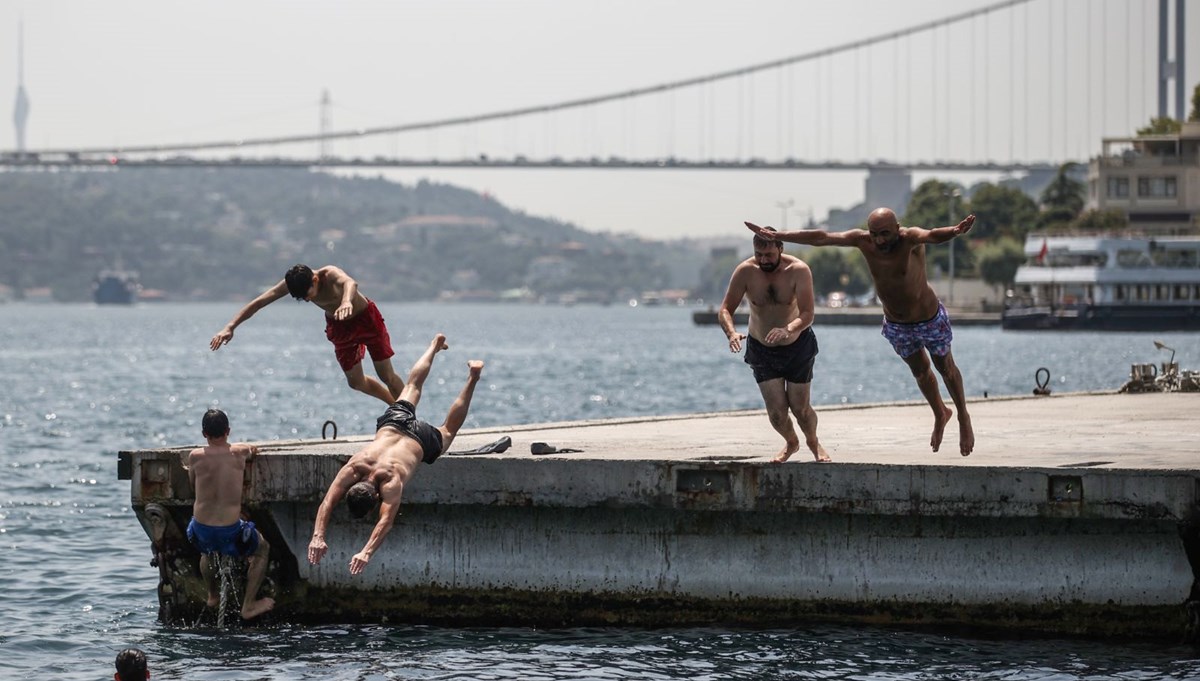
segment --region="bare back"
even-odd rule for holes
[[[378,430],[374,439],[368,445],[351,457],[346,466],[353,469],[357,481],[372,479],[382,484],[397,478],[403,482],[409,479],[422,459],[423,455],[420,443],[390,427],[385,427]]]
[[[194,515],[197,522],[213,526],[227,526],[237,522],[241,514],[243,484],[246,462],[254,449],[248,444],[218,444],[195,449],[188,456],[189,476],[193,482],[195,492]]]

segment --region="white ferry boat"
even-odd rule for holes
[[[1025,244],[1026,262],[1016,270],[1014,292],[1002,316],[1002,329],[1110,330],[1128,331],[1200,330],[1200,236],[1078,236],[1029,235]]]

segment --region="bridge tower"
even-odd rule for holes
[[[19,22],[18,31],[18,57],[17,61],[18,71],[18,79],[16,99],[13,118],[16,132],[16,151],[23,154],[26,149],[26,125],[30,108],[29,100],[23,83],[23,19]]]
[[[1185,69],[1185,45],[1186,41],[1185,0],[1176,0],[1174,16],[1175,26],[1175,58],[1173,62],[1168,59],[1169,21],[1169,0],[1159,0],[1158,81],[1158,117],[1163,118],[1167,117],[1168,81],[1174,79],[1175,91],[1175,119],[1183,122],[1186,118],[1185,102],[1187,103]]]

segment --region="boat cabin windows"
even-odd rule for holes
[[[1107,196],[1110,198],[1128,198],[1130,185],[1128,177],[1107,177]]]
[[[1196,268],[1198,263],[1197,250],[1164,249],[1160,248],[1153,251],[1153,260],[1155,265],[1159,267],[1174,268]]]
[[[1171,198],[1175,198],[1177,194],[1177,179],[1173,176],[1167,176],[1163,177],[1138,177],[1138,197],[1143,198],[1158,198],[1162,199]]]
[[[1026,264],[1033,266],[1066,267],[1104,267],[1107,261],[1107,254],[1103,253],[1050,252],[1042,259],[1037,254],[1027,259]]]
[[[1124,249],[1117,252],[1117,266],[1124,268],[1134,268],[1151,267],[1153,263],[1148,253],[1141,250]]]
[[[1112,288],[1114,302],[1123,303],[1135,303],[1139,302],[1152,303],[1159,303],[1177,301],[1187,301],[1200,300],[1200,284],[1158,284],[1154,285],[1144,284],[1130,285],[1120,284]]]

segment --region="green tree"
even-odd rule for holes
[[[834,291],[843,291],[851,295],[861,295],[872,288],[872,280],[864,258],[858,250],[853,248],[819,247],[805,250],[795,254],[807,263],[812,271],[814,282],[814,291],[819,295],[826,295]]]
[[[985,183],[977,188],[971,196],[970,205],[970,212],[976,214],[976,221],[970,234],[974,239],[988,239],[997,235],[1005,235],[1021,239],[1036,225],[1038,214],[1037,204],[1023,192],[1016,188]]]
[[[1085,188],[1083,183],[1071,177],[1070,173],[1078,164],[1073,162],[1069,162],[1060,166],[1056,176],[1045,189],[1041,196],[1041,205],[1042,211],[1039,217],[1039,227],[1051,230],[1061,230],[1077,217],[1083,208]]]
[[[1180,132],[1181,128],[1181,123],[1173,118],[1169,117],[1154,117],[1146,127],[1138,129],[1137,136],[1155,135],[1162,134],[1172,134]]]
[[[1190,122],[1200,121],[1200,83],[1194,89],[1192,99],[1192,108],[1188,118],[1189,123]]]
[[[967,213],[963,190],[960,184],[931,179],[918,186],[909,202],[902,224],[908,226],[919,226],[927,229],[958,224]],[[928,268],[937,268],[944,272],[949,272],[950,250],[954,250],[956,276],[974,273],[974,259],[967,239],[956,238],[946,244],[926,246],[926,259]]]
[[[1089,232],[1110,232],[1124,230],[1128,225],[1128,220],[1124,211],[1117,209],[1094,210],[1084,212],[1068,225],[1072,231]]]
[[[1025,258],[1022,243],[1012,237],[1002,237],[983,246],[978,250],[977,259],[977,265],[980,276],[984,282],[992,286],[1006,287],[1013,282],[1018,267],[1023,263]]]

